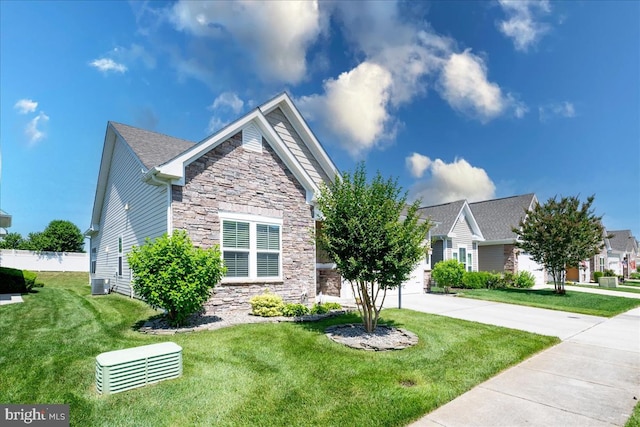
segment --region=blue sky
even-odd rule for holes
[[[534,192],[542,202],[555,195],[596,195],[595,207],[608,229],[629,229],[640,238],[640,1],[506,2],[266,2],[74,2],[1,1],[0,6],[0,127],[1,161],[0,208],[14,216],[11,230],[23,234],[43,230],[52,219],[71,220],[83,230],[88,229],[107,120],[113,120],[197,142],[284,90],[288,91],[339,170],[352,170],[358,160],[365,160],[368,171],[396,177],[412,197],[421,197],[425,205],[466,198],[470,201]]]

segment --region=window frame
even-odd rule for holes
[[[244,252],[248,253],[248,275],[240,277],[222,277],[222,283],[280,282],[283,280],[283,274],[282,263],[283,255],[282,232],[282,226],[283,222],[282,218],[269,217],[256,215],[230,212],[219,212],[220,236],[220,249],[223,259],[225,252]],[[224,221],[248,223],[249,227],[249,248],[225,248],[224,243]],[[257,230],[259,226],[273,226],[278,227],[278,249],[262,249],[258,248],[258,232]],[[277,254],[278,258],[278,276],[258,276],[258,254]]]
[[[123,277],[123,237],[119,235],[118,240],[118,262],[117,273],[119,277]]]

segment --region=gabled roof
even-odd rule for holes
[[[194,142],[172,137],[162,134],[137,128],[127,125],[114,122],[108,122],[131,148],[147,170],[164,163],[170,160],[186,150],[194,146]]]
[[[427,217],[433,222],[433,226],[431,230],[431,235],[435,237],[439,236],[446,237],[452,237],[454,228],[459,218],[464,215],[467,219],[471,228],[474,240],[479,241],[485,240],[483,234],[466,200],[460,200],[448,203],[420,208],[419,212],[422,217]]]
[[[303,159],[296,156],[284,142],[269,122],[265,116],[265,111],[271,111],[276,108],[280,108],[287,117],[311,152],[316,156],[326,176],[333,180],[338,171],[304,121],[290,98],[285,92],[257,108],[169,160],[150,169],[147,175],[148,179],[152,175],[160,179],[171,180],[174,184],[183,185],[185,176],[185,167],[248,126],[254,126],[259,130],[263,137],[306,190],[308,202],[318,193],[320,183],[315,181],[303,165]]]
[[[620,230],[610,231],[609,229],[608,233],[613,236],[609,238],[610,246],[613,251],[630,253],[637,252],[637,243],[635,239],[630,230]]]
[[[333,180],[338,173],[337,169],[304,120],[287,93],[282,93],[261,106],[256,108],[212,135],[197,143],[113,122],[108,122],[103,149],[93,210],[91,226],[87,233],[95,231],[100,219],[115,144],[118,139],[122,140],[138,161],[145,179],[154,182],[158,180],[177,185],[185,185],[185,169],[189,164],[249,126],[259,129],[262,136],[305,189],[307,193],[307,200],[311,203],[319,190],[320,182],[310,176],[308,159],[301,158],[299,154],[292,152],[264,115],[279,108],[298,134],[308,150],[316,159],[323,172],[323,176]]]
[[[519,222],[525,215],[525,210],[532,209],[537,202],[534,192],[522,195],[514,196],[471,203],[469,205],[479,225],[486,240],[485,244],[489,242],[504,242],[511,241],[515,242],[517,235],[512,231],[512,227],[518,227]]]

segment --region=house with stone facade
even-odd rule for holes
[[[331,182],[337,174],[337,169],[287,94],[283,93],[201,141],[196,143],[113,122],[107,124],[90,227],[86,233],[90,240],[91,279],[107,279],[112,290],[134,297],[127,257],[132,247],[178,229],[186,230],[196,246],[207,247],[219,245],[228,271],[205,308],[210,312],[236,308],[249,308],[248,299],[269,289],[291,302],[313,302],[318,288],[316,249],[312,236],[317,224],[316,198],[321,184]]]
[[[529,254],[521,251],[516,247],[517,237],[513,230],[525,216],[525,212],[532,209],[538,202],[534,193],[527,194],[470,203],[470,208],[481,229],[485,239],[478,242],[478,271],[485,271],[508,272],[516,273],[520,271],[528,271],[534,275],[537,284],[544,284],[546,280],[546,273],[544,267],[533,260]]]

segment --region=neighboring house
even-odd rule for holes
[[[608,268],[614,271],[616,275],[621,275],[628,279],[630,272],[636,271],[638,252],[638,242],[632,234],[630,230],[616,230],[612,231],[608,231],[609,235],[610,249],[608,252]]]
[[[432,267],[440,261],[455,259],[464,264],[465,271],[478,271],[478,245],[486,239],[467,201],[460,200],[453,202],[420,208],[419,212],[422,216],[431,220],[434,226],[430,229],[431,239],[431,256],[428,264]]]
[[[206,307],[208,311],[250,307],[247,300],[268,288],[290,302],[313,301],[317,292],[316,250],[312,235],[316,225],[315,201],[321,184],[333,180],[338,171],[286,93],[260,106],[199,143],[187,141],[113,122],[107,125],[90,228],[86,233],[90,238],[91,278],[110,280],[109,286],[118,292],[133,296],[127,256],[133,246],[178,229],[185,229],[196,246],[207,247],[219,245],[228,270]]]
[[[608,232],[605,230],[603,230],[602,247],[598,253],[589,259],[588,266],[590,274],[590,280],[595,282],[594,273],[597,272],[603,272],[610,267],[608,267],[608,254],[611,250],[611,246],[608,237]]]
[[[7,233],[6,229],[11,227],[12,220],[12,216],[5,212],[1,210],[0,211],[0,237],[4,237]]]
[[[520,222],[525,216],[525,212],[532,209],[538,202],[534,193],[526,194],[484,201],[468,204],[482,232],[484,240],[478,242],[478,271],[510,272],[515,273],[521,271],[528,271],[534,275],[537,284],[544,284],[546,277],[545,268],[533,260],[529,254],[520,250],[516,247],[517,235],[512,229],[518,227]]]

